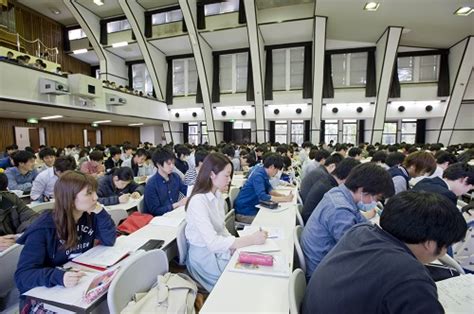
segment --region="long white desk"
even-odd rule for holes
[[[289,278],[256,275],[240,273],[229,271],[230,266],[235,264],[238,253],[234,253],[231,260],[224,271],[205,303],[200,313],[242,313],[246,312],[261,313],[289,313],[288,290]],[[293,269],[293,259],[294,247],[293,234],[296,222],[296,189],[294,189],[295,200],[290,203],[284,203],[281,205],[292,205],[287,209],[280,212],[271,212],[273,211],[260,209],[252,225],[260,226],[277,227],[281,228],[285,234],[283,239],[275,240],[283,253],[287,255],[290,271]]]

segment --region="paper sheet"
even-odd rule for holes
[[[184,206],[177,208],[174,210],[165,214],[166,215],[154,217],[150,222],[151,225],[162,226],[174,227],[178,227],[182,222],[185,218],[186,213],[185,210]]]
[[[445,310],[447,314],[452,313],[468,313],[472,314],[474,311],[474,274],[467,274],[441,281],[436,282],[438,293],[438,298]]]
[[[73,262],[89,265],[101,267],[108,267],[114,265],[130,252],[129,251],[128,248],[124,247],[114,246],[110,247],[106,246],[98,245],[87,251],[77,257],[73,259]]]
[[[277,227],[260,226],[256,226],[252,225],[253,226],[245,226],[243,230],[239,230],[238,232],[240,236],[250,235],[251,234],[256,232],[260,230],[260,229],[267,232],[268,234],[268,238],[271,239],[283,239],[284,237],[284,233],[282,229]]]
[[[280,247],[278,245],[275,241],[271,239],[267,239],[264,244],[260,245],[253,245],[241,248],[237,251],[254,252],[271,252],[280,251]]]

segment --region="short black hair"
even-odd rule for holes
[[[341,180],[345,180],[348,176],[353,168],[360,164],[361,164],[361,162],[353,158],[349,157],[350,158],[346,158],[339,163],[331,174],[335,176],[339,179]]]
[[[152,159],[155,166],[158,167],[158,165],[163,166],[166,161],[170,160],[174,161],[175,160],[175,156],[172,151],[169,150],[164,148],[157,148],[154,152],[152,156]]]
[[[130,144],[124,144],[123,146],[123,150],[124,152],[128,150],[133,150],[134,147]]]
[[[357,147],[354,147],[350,149],[348,153],[349,157],[355,157],[362,154],[362,149],[361,149]]]
[[[15,152],[12,157],[14,164],[17,168],[20,164],[21,163],[27,163],[29,160],[34,159],[36,158],[34,154],[28,151],[24,150],[20,150],[20,151]]]
[[[344,158],[341,154],[337,153],[335,153],[331,155],[325,160],[324,166],[326,166],[326,167],[332,164],[334,164],[337,166]]]
[[[315,159],[318,163],[319,162],[324,159],[326,159],[331,155],[330,152],[324,149],[321,149],[316,152],[315,151],[314,157],[314,161]]]
[[[391,175],[383,168],[373,163],[364,163],[353,168],[346,180],[345,184],[350,191],[355,192],[358,188],[362,188],[364,192],[373,195],[381,194],[385,197],[391,197],[395,193],[394,186]]]
[[[233,146],[231,145],[225,145],[221,150],[221,152],[225,155],[229,156],[230,158],[234,158],[235,154],[235,150]]]
[[[98,150],[93,150],[89,155],[89,159],[95,161],[100,162],[98,161],[103,161],[103,159],[104,155],[102,151]]]
[[[276,148],[276,152],[282,155],[286,155],[288,151],[288,147],[285,145],[281,145]]]
[[[148,155],[146,150],[143,148],[139,148],[139,150],[138,148],[133,156],[135,157],[136,156],[142,157],[140,156],[146,156],[148,160],[148,156],[150,155]]]
[[[199,163],[203,162],[207,155],[209,155],[209,152],[207,150],[201,149],[197,149],[194,154],[195,164],[196,167],[199,166]]]
[[[62,173],[69,170],[74,170],[78,167],[77,166],[75,158],[69,155],[70,156],[63,156],[56,158],[56,159],[53,166],[55,170]]]
[[[245,161],[247,162],[249,167],[250,167],[254,166],[257,162],[254,154],[253,153],[250,153],[243,155],[242,158],[247,160]]]
[[[438,164],[444,164],[442,163],[448,162],[448,166],[457,162],[457,159],[455,155],[454,154],[443,151],[439,151],[435,156],[437,165]]]
[[[398,151],[398,147],[394,145],[389,145],[388,147],[388,151],[389,153],[396,152]]]
[[[304,141],[301,146],[302,148],[311,147],[312,147],[312,143],[309,141]]]
[[[8,178],[6,174],[4,173],[0,173],[0,191],[6,191],[8,187]]]
[[[404,243],[413,244],[419,244],[431,240],[436,242],[439,250],[452,244],[461,241],[465,237],[467,229],[467,224],[461,213],[457,208],[450,200],[443,196],[435,193],[416,191],[404,191],[389,199],[381,215],[380,222],[380,226],[387,232]]]
[[[39,152],[39,158],[43,160],[45,157],[50,156],[56,156],[56,154],[53,149],[47,147],[43,149]]]
[[[287,156],[286,155],[281,157],[283,157],[283,160],[284,168],[287,169],[290,167],[291,167],[292,163],[291,159]]]
[[[387,155],[385,163],[390,167],[400,165],[404,162],[405,158],[405,156],[403,153],[399,152],[392,152],[394,153],[390,153]]]
[[[268,168],[273,165],[276,168],[280,170],[282,169],[284,165],[283,158],[282,156],[276,153],[270,153],[266,155],[263,160],[263,164],[264,168]]]
[[[443,178],[454,181],[463,178],[468,178],[467,180],[467,184],[473,185],[474,183],[474,166],[472,166],[466,163],[459,162],[451,165],[446,168],[443,173]]]
[[[113,146],[109,148],[109,153],[111,157],[114,157],[116,155],[121,154],[121,152],[120,148],[116,147],[117,146]]]
[[[121,181],[130,181],[134,180],[134,175],[133,170],[129,167],[122,167],[118,168],[115,168],[113,172],[112,171],[112,176],[116,177]]]
[[[183,155],[190,155],[190,150],[184,145],[176,145],[175,150],[177,157],[179,158]]]
[[[383,151],[375,151],[373,155],[371,161],[372,162],[380,162],[385,163],[387,157],[387,153],[386,153]]]

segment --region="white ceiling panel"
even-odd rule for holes
[[[99,60],[94,50],[90,50],[86,53],[78,54],[72,54],[74,53],[68,54],[71,56],[77,59],[92,65],[97,65],[99,62]]]
[[[154,0],[137,0],[138,3],[147,10],[152,9],[162,8],[175,5],[178,5],[178,1],[176,0],[158,0],[160,1]]]
[[[64,25],[72,25],[77,24],[75,19],[62,0],[17,0],[17,2],[34,10],[41,14],[50,18]],[[59,12],[59,15],[52,12],[54,11]]]
[[[115,48],[111,46],[110,46],[105,49],[115,54],[128,61],[130,60],[134,60],[141,59],[143,58],[140,50],[138,44],[135,42],[126,46],[118,47]]]
[[[248,48],[249,46],[247,31],[247,26],[229,29],[204,32],[200,33],[203,37],[211,46],[213,50],[222,50],[242,48]]]
[[[106,18],[116,16],[122,15],[124,14],[117,0],[103,0],[104,4],[100,6],[96,5],[92,0],[74,0],[79,4],[84,7],[98,16],[102,18]]]
[[[301,42],[312,41],[313,31],[313,19],[306,19],[302,20],[299,20],[287,22],[266,24],[260,25],[260,29],[264,40],[265,45],[271,45],[280,44]]]
[[[166,55],[169,56],[175,55],[188,54],[192,53],[192,49],[190,43],[188,35],[183,35],[181,36],[177,36],[152,40],[148,41]]]

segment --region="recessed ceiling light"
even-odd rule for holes
[[[94,124],[109,123],[113,121],[109,120],[99,120],[101,121],[97,121],[91,122]]]
[[[93,1],[97,6],[101,6],[104,5],[104,0],[93,0]]]
[[[462,16],[467,16],[471,14],[474,10],[474,9],[468,6],[464,6],[457,9],[454,13],[455,15]]]
[[[124,41],[123,42],[119,42],[112,44],[113,49],[114,48],[126,46],[128,45],[128,42]]]
[[[141,126],[145,123],[131,123],[133,124],[128,124],[128,126]]]
[[[87,51],[89,50],[85,48],[83,49],[74,50],[73,53],[73,54],[77,55],[75,54],[81,54],[89,52]]]
[[[49,116],[41,117],[42,120],[47,120],[54,119],[63,118],[63,116],[61,115],[52,115],[54,116]]]
[[[364,7],[364,10],[369,11],[376,11],[379,7],[380,3],[376,2],[367,2]]]
[[[59,9],[55,8],[49,8],[50,12],[54,14],[54,15],[58,15],[62,13],[61,12]]]

